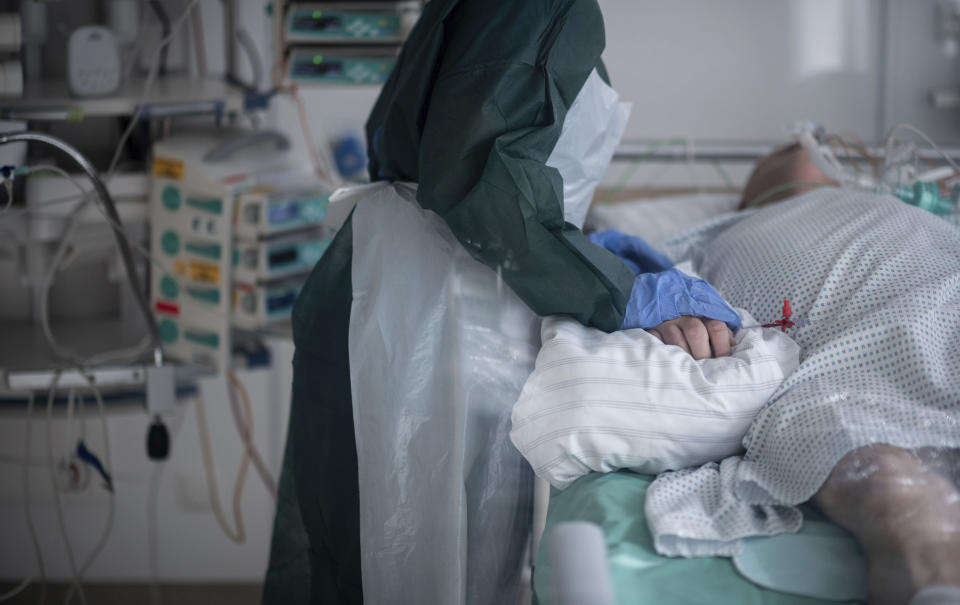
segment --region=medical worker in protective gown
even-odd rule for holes
[[[652,329],[665,342],[681,345],[700,358],[729,351],[730,328],[737,328],[740,320],[710,285],[672,269],[667,260],[614,233],[597,235],[595,243],[580,231],[585,207],[574,217],[565,205],[565,183],[560,171],[548,164],[575,99],[589,88],[607,88],[608,78],[600,58],[605,42],[602,16],[595,0],[433,0],[427,4],[366,124],[372,180],[417,183],[416,203],[439,216],[471,256],[493,270],[533,312],[540,316],[562,314],[607,331],[630,328]],[[354,253],[353,220],[348,220],[312,273],[297,302],[293,317],[295,345],[293,399],[264,597],[264,603],[362,603],[358,475],[347,337],[352,305],[351,260]],[[608,130],[610,117],[598,115],[597,133]],[[396,322],[404,322],[405,309],[397,308]],[[395,258],[398,269],[407,259]]]

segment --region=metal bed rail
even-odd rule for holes
[[[696,141],[664,143],[656,140],[632,140],[622,142],[615,152],[613,158],[614,162],[646,161],[664,163],[722,162],[737,163],[752,163],[764,157],[783,144],[766,142],[752,143],[719,142],[702,142]],[[960,163],[960,147],[950,147],[939,150],[928,148],[918,148],[917,154],[921,159],[934,161],[943,158],[943,154]],[[886,154],[883,146],[874,144],[867,149],[873,157],[882,157]],[[838,146],[830,146],[831,149],[841,162],[847,159],[845,150]],[[858,159],[864,157],[854,150],[854,157]]]

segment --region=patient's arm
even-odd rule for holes
[[[679,346],[696,359],[729,356],[735,343],[733,334],[724,322],[688,316],[684,316],[679,318],[667,321],[648,331],[665,344]]]

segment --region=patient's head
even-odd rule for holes
[[[837,185],[816,167],[800,144],[795,143],[776,150],[758,162],[746,185],[739,209],[761,205],[765,205],[804,193],[816,187],[816,185],[790,185],[794,183],[808,183],[828,185]]]

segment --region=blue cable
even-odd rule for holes
[[[101,476],[105,482],[107,491],[113,492],[112,480],[110,476],[104,468],[98,457],[86,447],[85,443],[82,440],[77,443],[76,453],[77,457],[84,462],[95,469]]]

